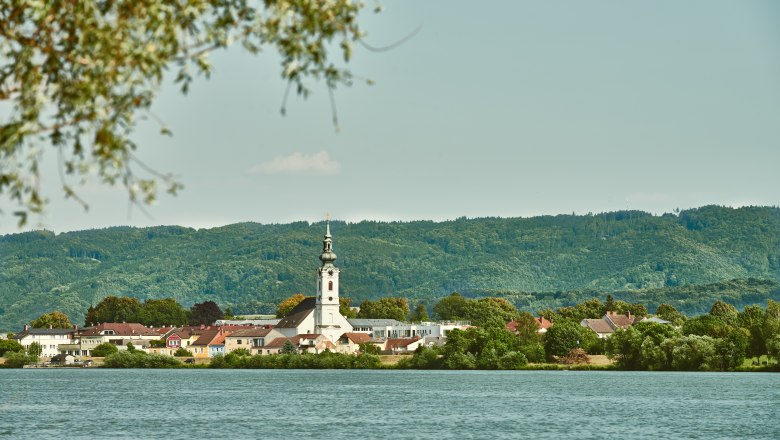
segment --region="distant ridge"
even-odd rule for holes
[[[622,211],[590,215],[563,215],[526,218],[486,218],[443,221],[331,223],[344,296],[359,300],[393,295],[431,302],[456,290],[470,296],[503,294],[521,307],[567,302],[559,292],[583,289],[593,296],[603,292],[623,292],[754,279],[739,285],[762,292],[750,298],[772,297],[775,283],[780,280],[780,207],[731,207],[707,206],[659,216],[639,211]],[[186,306],[209,299],[240,313],[271,313],[278,302],[294,293],[312,294],[323,224],[296,223],[267,225],[243,223],[201,230],[176,226],[142,228],[120,227],[54,234],[45,230],[0,236],[0,329],[13,330],[44,312],[60,309],[79,322],[88,306],[109,295],[127,295],[142,298],[173,297]],[[532,302],[526,292],[535,292]],[[754,284],[767,279],[769,284]]]

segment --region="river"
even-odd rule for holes
[[[80,439],[396,439],[486,439],[619,438],[642,439],[677,438],[727,439],[737,438],[780,439],[780,375],[768,373],[667,373],[580,371],[504,371],[288,370],[190,370],[27,369],[0,371],[0,438],[26,439],[57,438]]]

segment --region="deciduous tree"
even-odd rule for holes
[[[394,319],[400,321],[405,321],[409,313],[409,306],[406,298],[397,298],[388,297],[382,298],[375,301],[365,300],[361,303],[359,312],[357,317],[367,319]]]
[[[194,304],[190,309],[189,320],[191,325],[210,325],[214,324],[216,320],[223,319],[224,315],[219,306],[214,301],[206,301],[206,302]]]
[[[193,356],[192,352],[182,347],[180,347],[174,352],[174,356],[179,357],[191,357]]]
[[[334,60],[332,48],[337,47],[346,63],[352,57],[352,44],[363,36],[356,19],[363,3],[349,0],[320,1],[294,0],[255,2],[229,0],[189,1],[145,0],[34,2],[2,0],[0,6],[0,102],[11,111],[0,126],[0,193],[19,204],[18,216],[23,225],[29,212],[40,212],[46,204],[40,186],[39,147],[50,146],[57,150],[63,193],[84,203],[66,177],[81,179],[94,175],[101,183],[124,185],[132,202],[152,203],[161,184],[174,194],[182,187],[171,175],[155,172],[138,159],[131,134],[138,120],[148,116],[166,70],[178,70],[174,79],[186,94],[195,75],[210,76],[209,54],[237,42],[252,55],[268,49],[280,55],[282,78],[303,98],[309,94],[307,79],[321,80],[329,90],[352,83],[351,73]],[[161,133],[168,134],[168,128],[161,126]]]
[[[276,318],[282,318],[286,315],[301,302],[305,299],[305,295],[299,293],[295,294],[279,303],[279,305],[276,314]]]
[[[5,356],[6,353],[19,352],[24,352],[24,347],[18,342],[14,340],[8,340],[0,339],[0,356]]]
[[[176,326],[185,325],[189,320],[189,313],[175,300],[171,298],[166,298],[162,299],[149,299],[144,302],[140,313],[138,322],[148,326],[164,326],[169,325]]]
[[[409,321],[414,322],[422,322],[429,321],[429,316],[425,304],[421,302],[417,304],[417,305],[410,315],[409,317]]]
[[[100,301],[97,305],[88,309],[85,319],[85,325],[90,326],[94,324],[109,322],[139,322],[139,319],[142,306],[138,298],[109,296]]]
[[[102,343],[94,347],[92,351],[92,357],[105,357],[118,352],[118,349],[116,345],[109,343]]]
[[[553,326],[548,329],[544,336],[544,343],[545,351],[548,357],[556,356],[560,357],[566,355],[571,349],[579,347],[583,339],[582,332],[582,327],[576,322],[564,319],[557,319]]]
[[[36,342],[32,342],[27,348],[27,355],[33,358],[37,361],[37,360],[40,356],[42,354],[43,348],[40,343]]]
[[[55,311],[53,312],[46,313],[31,322],[31,327],[36,328],[70,328],[72,325],[67,315],[59,311]]]

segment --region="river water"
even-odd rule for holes
[[[500,372],[310,370],[180,370],[28,369],[24,370],[0,370],[0,438],[27,439],[51,438],[86,439],[413,439],[625,438],[780,439],[780,373],[682,373],[538,371]]]

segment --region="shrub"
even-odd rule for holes
[[[445,365],[448,369],[459,370],[476,369],[476,360],[474,355],[470,353],[462,353],[458,352],[451,355],[445,360]]]
[[[193,357],[193,353],[188,350],[182,347],[180,347],[174,352],[174,356],[179,357]]]
[[[0,340],[0,356],[4,356],[7,352],[20,352],[24,351],[24,347],[18,342],[14,340]]]
[[[92,351],[92,357],[106,357],[112,354],[116,354],[119,350],[116,346],[110,343],[102,343],[95,347]]]
[[[526,357],[523,353],[517,352],[509,352],[502,356],[498,361],[498,369],[507,370],[519,369],[524,366],[527,365],[528,361]]]
[[[246,348],[239,348],[232,351],[231,350],[231,354],[233,354],[237,356],[251,356],[251,352]]]
[[[37,357],[32,357],[28,355],[23,351],[16,351],[12,352],[8,352],[4,355],[5,361],[1,366],[7,368],[22,368],[25,364],[32,363],[37,361]]]
[[[122,351],[106,356],[104,362],[103,366],[107,368],[173,368],[183,366],[180,361],[170,356],[151,354],[147,354],[140,351]]]

